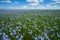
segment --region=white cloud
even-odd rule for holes
[[[18,4],[20,3],[16,1],[13,3]]]
[[[37,6],[37,7],[26,5],[25,5],[19,9],[41,9],[43,7],[41,6]]]
[[[11,3],[11,1],[0,1],[2,2]]]
[[[27,0],[27,2],[40,2],[37,0]]]
[[[60,6],[54,5],[53,6],[49,4],[48,4],[44,6],[43,5],[39,5],[35,7],[35,6],[24,5],[24,6],[19,9],[60,9]]]
[[[46,6],[47,8],[51,8],[53,7],[49,4],[47,4]]]
[[[52,0],[55,1],[60,1],[60,0]]]
[[[47,4],[45,7],[47,8],[45,9],[60,9],[60,6],[54,5],[52,6],[51,4]]]
[[[16,5],[16,6],[20,3],[17,1],[15,1],[10,4],[15,5]]]
[[[27,6],[24,5],[24,7],[23,5],[21,9],[27,9],[29,7]]]
[[[60,0],[51,0],[54,1],[56,3],[60,3]]]
[[[45,0],[27,0],[27,2],[43,2]]]
[[[21,9],[37,9],[35,7],[27,6],[29,5],[25,5],[20,8]]]
[[[35,7],[41,4],[38,3],[40,2],[44,2],[44,0],[26,0],[27,2],[31,2],[31,3],[27,5],[32,6],[34,6]]]
[[[26,1],[31,3],[27,5],[31,6],[36,6],[40,5],[39,2],[44,2],[44,0],[26,0]]]
[[[5,9],[20,9],[17,7],[10,6]]]
[[[38,6],[40,4],[38,3],[32,3],[28,5],[32,6]]]
[[[39,0],[39,2],[44,2],[44,0]]]
[[[11,3],[11,1],[9,0],[0,0],[0,2],[2,2]]]

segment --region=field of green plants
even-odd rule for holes
[[[0,40],[60,40],[60,11],[48,11],[50,12],[46,11],[43,13],[42,13],[34,12],[36,13],[32,12],[27,12],[26,14],[26,12],[19,14],[21,13],[15,13],[7,14],[9,13],[5,14],[0,14]]]

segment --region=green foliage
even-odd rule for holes
[[[7,35],[8,37],[7,38],[11,40],[18,40],[19,38],[20,40],[43,40],[41,39],[42,36],[44,38],[44,40],[49,40],[50,39],[50,40],[60,40],[60,16],[58,16],[59,14],[57,15],[53,13],[53,15],[52,14],[39,14],[39,13],[33,13],[32,12],[28,14],[28,13],[25,13],[25,14],[16,13],[16,14],[5,14],[5,15],[0,15],[0,32],[2,32],[0,33],[1,35],[0,35],[0,40],[2,38],[2,36],[4,36],[4,34],[3,33],[5,33],[5,37]],[[45,34],[44,33],[48,34],[45,36]],[[20,36],[22,35],[23,37]],[[37,39],[35,37],[37,37]],[[47,36],[48,36],[48,39]],[[4,17],[3,16],[4,16]],[[1,33],[2,33],[2,34]],[[17,36],[18,36],[18,37]],[[39,36],[40,36],[40,37]]]

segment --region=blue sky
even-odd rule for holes
[[[0,0],[0,9],[60,9],[60,0]]]

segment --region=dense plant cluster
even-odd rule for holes
[[[56,15],[47,15],[37,14],[39,13],[35,14],[31,14],[33,13],[27,14],[21,14],[18,13],[14,14],[6,14],[2,15],[1,13],[0,18],[0,39],[3,40],[60,40],[60,16]]]

